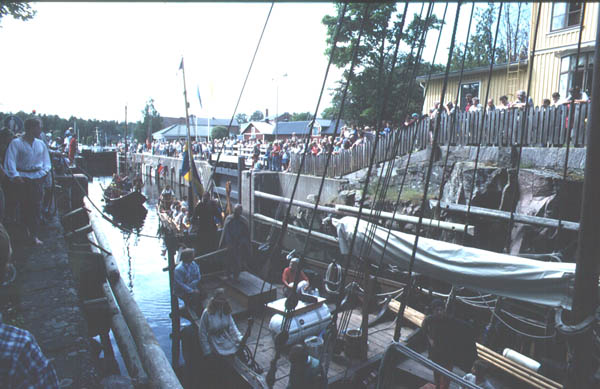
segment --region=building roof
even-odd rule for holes
[[[208,118],[194,118],[190,122],[190,133],[192,137],[208,137],[209,129],[209,123],[211,129],[217,126],[221,126],[228,127],[230,119],[222,119],[210,118],[210,123]],[[180,118],[181,120],[177,119],[174,124],[168,126],[161,130],[156,132],[152,135],[154,139],[163,139],[170,140],[183,138],[187,137],[187,128],[185,124],[185,118]],[[231,126],[236,128],[240,126],[235,118]],[[176,118],[168,118],[172,120]]]
[[[468,69],[464,69],[463,76],[473,75],[475,74],[486,73],[490,70],[490,65],[486,65]],[[502,64],[498,64],[493,66],[493,71],[507,70],[508,65],[506,62]],[[445,77],[445,73],[431,74],[431,80],[442,79]],[[419,82],[426,82],[430,75],[420,75],[415,79]],[[461,72],[460,70],[449,72],[448,77],[450,78],[455,77],[459,77]],[[520,61],[520,66],[527,66],[529,60],[525,59]],[[513,62],[510,66],[516,66],[517,62]]]
[[[187,127],[183,124],[175,124],[158,131],[152,134],[153,138],[159,140],[163,139],[168,140],[178,139],[187,137]],[[208,126],[198,126],[190,125],[190,133],[192,137],[198,136],[203,137],[208,137]]]
[[[252,124],[261,134],[268,135],[290,136],[294,134],[299,135],[304,135],[308,133],[311,121],[293,121],[291,122],[279,122],[275,125],[271,123],[261,122],[251,122],[241,129],[241,132],[245,132]],[[320,134],[333,134],[333,127],[336,121],[325,119],[317,119],[316,122],[315,127],[320,127]],[[344,122],[340,121],[339,129],[340,129],[344,126]]]
[[[251,122],[242,124],[242,126],[240,129],[240,133],[245,133],[252,126],[257,129],[259,133],[265,135],[273,135],[274,126],[273,124],[261,121],[257,121],[255,122]]]

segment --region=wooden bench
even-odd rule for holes
[[[248,272],[245,271],[240,273],[238,279],[236,280],[231,279],[225,280],[225,286],[229,295],[237,301],[248,311],[258,311],[266,304],[276,299],[277,297],[277,291],[275,287],[259,278]]]
[[[501,355],[490,349],[478,343],[476,345],[479,358],[486,361],[486,362],[528,384],[535,388],[544,389],[563,389],[562,385]],[[413,324],[420,328],[425,317],[424,314],[406,305],[404,317]],[[393,298],[388,306],[391,311],[398,313],[401,303]]]

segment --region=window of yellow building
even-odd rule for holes
[[[552,9],[552,22],[551,31],[553,31],[579,25],[581,22],[581,13],[582,3],[554,3]]]
[[[464,110],[467,104],[466,99],[467,94],[471,94],[472,97],[479,97],[480,82],[470,82],[468,83],[462,83],[461,85],[459,97],[460,107]]]
[[[579,62],[577,68],[575,65],[577,55],[564,56],[561,60],[561,70],[559,82],[559,93],[563,96],[568,96],[568,89],[573,86],[578,86],[589,95],[592,84],[593,64],[594,52],[590,53],[580,53]]]

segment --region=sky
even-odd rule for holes
[[[67,118],[72,115],[80,118],[123,121],[127,104],[129,121],[142,120],[141,112],[147,100],[153,97],[157,111],[164,117],[185,117],[182,73],[177,70],[184,57],[190,113],[201,117],[231,118],[271,3],[31,3],[37,14],[33,19],[25,22],[6,17],[1,20],[0,37],[4,59],[0,63],[0,112],[35,111],[42,114],[55,114]],[[326,48],[326,29],[321,21],[324,15],[335,15],[334,3],[276,3],[274,7],[238,110],[249,115],[256,110],[269,109],[269,115],[286,112],[314,112],[327,65]],[[450,22],[444,29],[436,62],[446,61],[456,5],[450,4],[446,18]],[[330,105],[332,89],[341,77],[342,70],[332,67],[326,85],[327,89],[318,113]],[[429,34],[424,57],[431,60],[438,34]],[[459,34],[465,34],[470,7],[464,7],[459,24]],[[412,3],[408,13],[420,11],[420,3]],[[437,16],[442,17],[444,5],[439,3],[435,8]],[[201,109],[197,95],[199,90],[203,104]]]

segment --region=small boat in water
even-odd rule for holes
[[[114,213],[132,215],[141,215],[146,213],[147,211],[143,204],[148,200],[141,192],[133,190],[131,191],[127,191],[114,187],[112,185],[105,189],[103,194],[106,208],[109,212]]]

